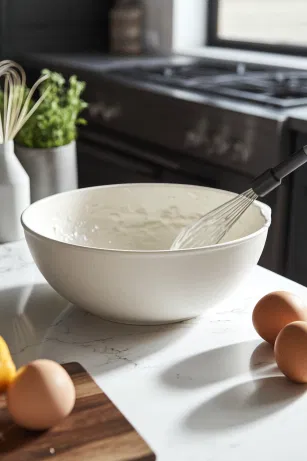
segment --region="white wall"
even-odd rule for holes
[[[206,33],[206,16],[207,0],[145,0],[146,8],[146,37],[147,45],[150,50],[166,52],[182,48],[200,47],[205,43]]]
[[[206,20],[207,0],[175,0],[173,8],[173,41],[172,45],[174,50],[186,47],[190,48],[202,46],[206,43]]]

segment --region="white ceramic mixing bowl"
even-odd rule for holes
[[[227,236],[228,242],[200,249],[172,251],[167,250],[181,228],[232,197],[233,193],[204,187],[170,184],[133,184],[95,187],[57,194],[34,203],[23,214],[22,221],[28,246],[38,267],[51,286],[67,300],[97,315],[117,322],[150,324],[174,322],[194,317],[223,300],[235,290],[257,263],[263,250],[270,224],[271,209],[267,206],[256,201],[240,219]]]

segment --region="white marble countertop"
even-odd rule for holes
[[[271,348],[260,341],[252,326],[251,313],[257,300],[268,292],[281,289],[289,290],[307,299],[307,289],[257,266],[244,289],[223,305],[200,318],[169,326],[128,326],[110,323],[72,306],[56,294],[47,284],[34,265],[24,242],[0,246],[0,333],[8,342],[18,366],[39,356],[61,362],[78,361],[85,366],[97,382],[147,441],[156,453],[158,461],[260,461],[305,461],[307,398],[306,386],[289,383],[276,368]]]

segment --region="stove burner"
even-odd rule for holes
[[[145,66],[119,70],[111,72],[138,81],[147,82],[174,89],[181,89],[202,94],[213,94],[251,102],[283,108],[307,105],[307,71],[276,70],[268,67],[239,63],[199,60],[187,65],[175,65]]]
[[[299,78],[295,76],[276,75],[275,82],[275,87],[273,88],[273,92],[275,97],[284,98],[297,98],[306,97],[307,91],[307,74],[304,78]]]
[[[200,68],[196,68],[188,66],[177,66],[175,67],[164,67],[153,69],[148,72],[144,71],[149,76],[160,76],[166,79],[175,78],[181,77],[179,78],[193,78],[199,76],[200,71],[203,76],[215,76],[222,70],[218,68],[210,68],[206,67],[202,69]],[[142,71],[142,69],[138,69],[138,71]]]
[[[271,73],[255,76],[246,77],[230,80],[218,86],[217,93],[231,96],[253,101],[257,101],[265,104],[283,107],[289,107],[307,104],[307,72],[291,73],[293,72],[285,73],[278,72],[272,75]]]
[[[199,61],[192,62],[194,63],[183,65],[172,65],[150,66],[142,66],[119,70],[115,73],[124,74],[139,80],[143,79],[149,81],[153,81],[162,82],[166,85],[171,86],[180,81],[184,86],[189,84],[194,81],[203,80],[209,77],[244,75],[253,69],[253,66],[247,66],[242,63],[224,63],[219,61],[215,62]]]

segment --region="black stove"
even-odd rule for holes
[[[238,100],[257,103],[278,108],[289,108],[307,105],[307,71],[293,71],[286,69],[276,69],[263,66],[240,63],[213,62],[202,60],[184,65],[158,65],[140,66],[110,71],[113,74],[117,74],[123,77],[137,81],[150,83],[174,89],[181,89],[200,94],[212,94]]]

